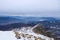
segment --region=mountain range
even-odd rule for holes
[[[8,31],[16,28],[27,27],[29,26],[32,27],[37,24],[40,23],[44,26],[42,27],[46,29],[44,30],[46,30],[53,33],[53,34],[57,35],[58,38],[60,38],[60,18],[55,17],[57,18],[53,17],[27,17],[15,16],[0,16],[0,31]]]

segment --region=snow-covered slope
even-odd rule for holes
[[[0,31],[0,40],[55,40],[52,38],[50,38],[46,36],[39,34],[37,34],[32,31],[33,28],[29,27],[23,27],[20,29],[15,29],[11,31]],[[21,38],[18,38],[19,37]]]
[[[13,31],[7,31],[3,32],[5,31],[0,31],[0,40],[17,40],[14,35]]]

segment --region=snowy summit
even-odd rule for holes
[[[0,31],[0,40],[54,40],[54,38],[52,38],[45,36],[41,34],[39,34],[33,31],[34,29],[35,28],[39,26],[39,24],[35,25],[35,26],[31,28],[32,27],[23,27],[20,29],[15,29],[11,31],[4,31],[6,32]]]

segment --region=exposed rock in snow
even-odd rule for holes
[[[50,37],[52,37],[52,33],[47,31],[44,29],[42,24],[38,24],[34,26],[32,30],[34,33],[40,34]]]
[[[24,39],[24,40],[54,40],[54,38],[52,38],[42,35],[42,33],[40,31],[41,28],[39,27],[40,29],[39,29],[36,31],[36,30],[34,30],[36,28],[37,29],[39,25],[39,24],[31,28],[31,27],[23,27],[23,28],[17,30],[17,29],[13,30],[16,36],[17,39],[19,38],[19,39]],[[43,30],[43,33],[46,33],[46,31]],[[39,35],[38,32],[40,32]],[[42,26],[40,25],[40,26]],[[41,33],[41,34],[40,34]]]
[[[36,33],[32,30],[37,27],[37,25],[31,28],[32,27],[23,27],[20,29],[15,29],[11,31],[0,31],[0,40],[54,40],[54,38],[52,38],[45,36],[41,34]]]

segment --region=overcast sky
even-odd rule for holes
[[[24,16],[44,16],[55,17],[53,16],[57,17],[60,17],[60,4],[59,6],[60,0],[0,0],[0,15],[3,15],[1,16],[6,15],[12,16],[11,15]],[[6,13],[1,13],[1,12],[5,12]]]

